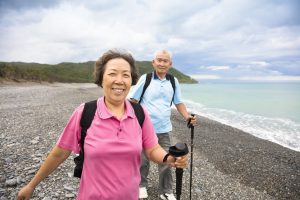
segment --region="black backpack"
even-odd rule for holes
[[[75,164],[74,173],[74,177],[81,178],[82,171],[84,158],[84,142],[88,128],[89,128],[93,120],[96,111],[97,105],[97,100],[96,100],[85,103],[80,122],[81,130],[81,147],[80,154],[76,157],[74,159]],[[134,110],[136,116],[138,120],[140,127],[144,126],[143,125],[144,119],[145,117],[143,109],[138,103],[130,102]]]
[[[141,103],[142,99],[147,88],[149,86],[152,79],[152,74],[154,73],[150,72],[152,73],[148,73],[146,76],[146,79],[143,89],[139,102],[139,104]],[[166,75],[166,79],[169,80],[170,80],[173,90],[173,95],[170,105],[171,107],[172,103],[172,102],[174,98],[176,86],[175,85],[175,79],[173,75],[167,73]]]

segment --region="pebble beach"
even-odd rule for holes
[[[300,152],[295,151],[265,140],[260,139],[240,130],[197,115],[198,123],[194,128],[192,200],[209,199],[264,200],[279,199],[300,200]],[[53,147],[75,108],[82,103],[98,98],[102,93],[102,89],[93,84],[79,84],[45,83],[41,84],[33,83],[0,83],[0,186],[0,200],[14,200],[20,188],[26,184],[34,175]],[[71,155],[62,165],[36,188],[32,200],[49,200],[76,199],[79,180],[73,177],[73,170],[74,166],[73,159],[75,155]],[[191,131],[177,111],[173,110],[172,114],[173,132],[173,143],[180,142],[187,143],[190,148],[191,140]],[[158,178],[156,165],[152,162],[149,179],[149,200],[158,200],[157,192]],[[184,172],[181,200],[190,200],[190,168],[186,168]],[[174,182],[174,194],[175,192],[175,180]]]

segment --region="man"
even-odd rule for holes
[[[146,80],[146,74],[142,75],[135,87],[134,86],[128,96],[133,101],[140,102],[140,104],[146,107],[148,111],[156,133],[157,135],[159,144],[167,151],[168,151],[171,144],[170,132],[172,131],[171,116],[171,107],[172,103],[175,104],[176,108],[186,121],[191,120],[192,125],[196,123],[196,118],[189,115],[185,106],[181,98],[181,92],[178,80],[174,77],[167,74],[168,70],[171,68],[172,64],[171,54],[167,50],[156,51],[152,64],[154,68],[154,72],[152,74],[150,83],[143,94],[143,90]],[[173,181],[170,167],[165,165],[158,165],[159,173],[159,195],[160,199],[169,200],[176,200],[175,196],[173,195],[172,188]],[[148,198],[147,189],[147,178],[149,171],[150,163],[143,153],[142,157],[141,172],[141,180],[139,194],[139,198]]]

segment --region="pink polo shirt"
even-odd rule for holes
[[[140,171],[141,153],[143,148],[150,148],[158,144],[158,140],[149,117],[148,113],[144,108],[145,118],[142,129],[140,126],[130,103],[126,99],[125,103],[126,107],[125,112],[121,120],[114,117],[108,110],[104,102],[104,98],[102,97],[97,100],[97,110],[93,121],[87,132],[84,145],[85,153],[82,176],[80,182],[80,186],[77,198],[79,200],[138,200],[138,191],[140,180]],[[59,147],[70,150],[79,154],[80,146],[80,120],[84,105],[83,103],[75,110],[60,137],[57,143]]]

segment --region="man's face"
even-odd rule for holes
[[[162,75],[166,75],[166,74],[171,67],[172,66],[172,62],[169,55],[166,53],[159,53],[159,55],[158,53],[156,57],[152,62],[152,64],[157,74],[161,76]]]

